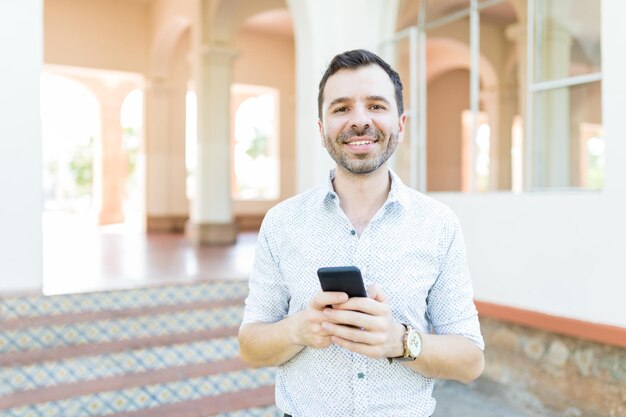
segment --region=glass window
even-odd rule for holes
[[[471,4],[471,0],[429,0],[428,3],[426,13],[426,22],[429,23],[443,18],[447,18],[454,14],[466,12],[469,10]]]
[[[534,29],[534,49],[536,53],[534,69],[534,81],[538,82],[594,73],[601,71],[600,24],[600,0],[535,0]]]
[[[605,145],[602,124],[601,99],[600,0],[533,0],[532,8],[533,46],[533,56],[527,57],[532,60],[533,78],[529,87],[529,94],[532,122],[530,145],[526,150],[530,162],[527,189],[556,189],[561,188],[602,189],[604,184]]]
[[[427,91],[425,106],[427,191],[456,191],[485,192],[503,190],[514,191],[561,188],[602,189],[604,182],[605,146],[601,116],[601,77],[600,0],[530,0],[522,4],[509,0],[432,0],[427,3],[424,22],[426,67],[425,85],[420,84],[418,89]],[[529,28],[518,18],[519,6],[527,6]]]
[[[556,188],[589,188],[598,189],[603,187],[604,152],[605,148],[601,116],[601,82],[593,82],[568,87],[545,90],[534,94],[534,120],[532,189]]]
[[[475,161],[475,191],[482,192],[512,189],[513,157],[513,125],[515,118],[519,114],[519,91],[518,72],[520,56],[516,46],[517,37],[512,35],[519,29],[517,15],[511,2],[505,1],[479,9],[480,26],[479,67],[479,88],[478,117],[479,121],[475,137],[474,157]]]

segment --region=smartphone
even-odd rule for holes
[[[320,281],[321,287],[323,291],[334,291],[347,293],[349,297],[367,297],[367,295],[359,268],[355,266],[343,266],[339,267],[325,267],[318,269],[317,273]]]

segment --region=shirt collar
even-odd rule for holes
[[[408,199],[406,187],[398,175],[393,170],[389,169],[389,173],[391,180],[391,187],[385,205],[392,203],[398,203],[403,206],[406,206]],[[328,177],[322,188],[324,201],[328,201],[339,200],[333,186],[333,181],[336,175],[336,169],[332,168],[329,172]]]

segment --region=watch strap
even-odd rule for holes
[[[407,345],[409,334],[414,331],[411,326],[403,323],[402,324],[405,328],[405,332],[403,338],[403,356],[387,358],[390,365],[393,361],[402,362],[413,361],[417,358],[410,356],[409,350]]]

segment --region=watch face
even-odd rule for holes
[[[420,355],[422,348],[422,341],[419,333],[414,331],[410,333],[407,339],[407,346],[410,356],[414,357],[414,358]]]

